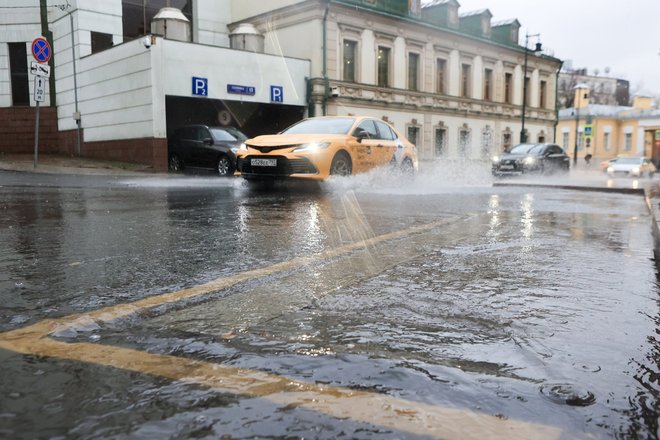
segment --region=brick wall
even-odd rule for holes
[[[145,138],[143,139],[133,139],[112,141],[92,142],[84,143],[81,149],[81,156],[86,157],[132,163],[147,164],[152,166],[156,170],[162,171],[167,170],[168,161],[167,152],[168,154],[167,139]],[[75,131],[73,131],[72,136],[75,146]]]
[[[30,153],[34,152],[35,136],[36,107],[10,107],[8,108],[0,108],[0,152],[7,153]],[[51,107],[41,107],[39,113],[40,122],[39,127],[39,151],[45,153],[60,153],[57,126],[57,116],[56,109]]]
[[[156,170],[167,170],[167,143],[166,139],[147,138],[124,140],[82,143],[80,156],[92,158],[150,165]],[[30,154],[34,152],[36,108],[26,107],[0,108],[0,153],[26,153]],[[77,144],[77,130],[57,131],[57,113],[55,108],[43,107],[40,111],[39,149],[40,154],[64,154],[75,155]],[[84,128],[81,134],[84,140]]]

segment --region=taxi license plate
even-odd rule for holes
[[[257,159],[253,158],[250,162],[252,166],[277,167],[277,159]]]
[[[513,165],[501,165],[500,168],[502,170],[512,170],[514,168]]]

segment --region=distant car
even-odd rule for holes
[[[241,131],[233,127],[211,127],[204,125],[188,125],[176,129],[170,138],[168,143],[169,169],[174,172],[179,172],[186,168],[192,168],[212,170],[220,176],[232,176],[236,169],[236,154],[241,144],[248,138]]]
[[[650,160],[643,157],[621,157],[609,165],[607,169],[608,175],[613,176],[622,175],[620,176],[643,177],[647,177],[652,178],[656,171],[656,168]]]
[[[311,117],[296,123],[279,134],[260,136],[247,140],[238,153],[238,169],[243,177],[248,180],[269,180],[289,178],[296,179],[323,180],[333,175],[345,176],[367,171],[380,166],[389,166],[407,173],[414,173],[418,167],[416,147],[386,122],[376,118],[357,116]]]
[[[536,144],[520,144],[513,147],[510,151],[499,156],[494,157],[492,161],[492,172],[494,176],[515,175],[530,173],[546,174],[556,172],[567,172],[570,167],[570,160],[562,148],[555,144],[547,143],[538,143]]]
[[[600,170],[606,173],[608,169],[613,163],[617,161],[618,157],[617,158],[613,158],[600,162],[599,166]]]

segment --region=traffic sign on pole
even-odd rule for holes
[[[46,78],[50,78],[50,70],[51,72],[50,66],[46,64],[42,64],[34,61],[31,61],[30,69],[30,73],[34,75]]]
[[[39,76],[35,76],[34,87],[34,98],[36,102],[44,102],[46,94],[46,86],[47,80],[43,77]]]
[[[51,47],[47,40],[42,37],[37,37],[39,38],[34,39],[31,46],[33,57],[40,63],[46,63],[50,60],[52,53]]]

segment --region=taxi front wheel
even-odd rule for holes
[[[343,152],[338,152],[335,156],[332,161],[330,169],[330,175],[335,175],[346,176],[352,174],[352,165],[350,159],[347,154]]]

